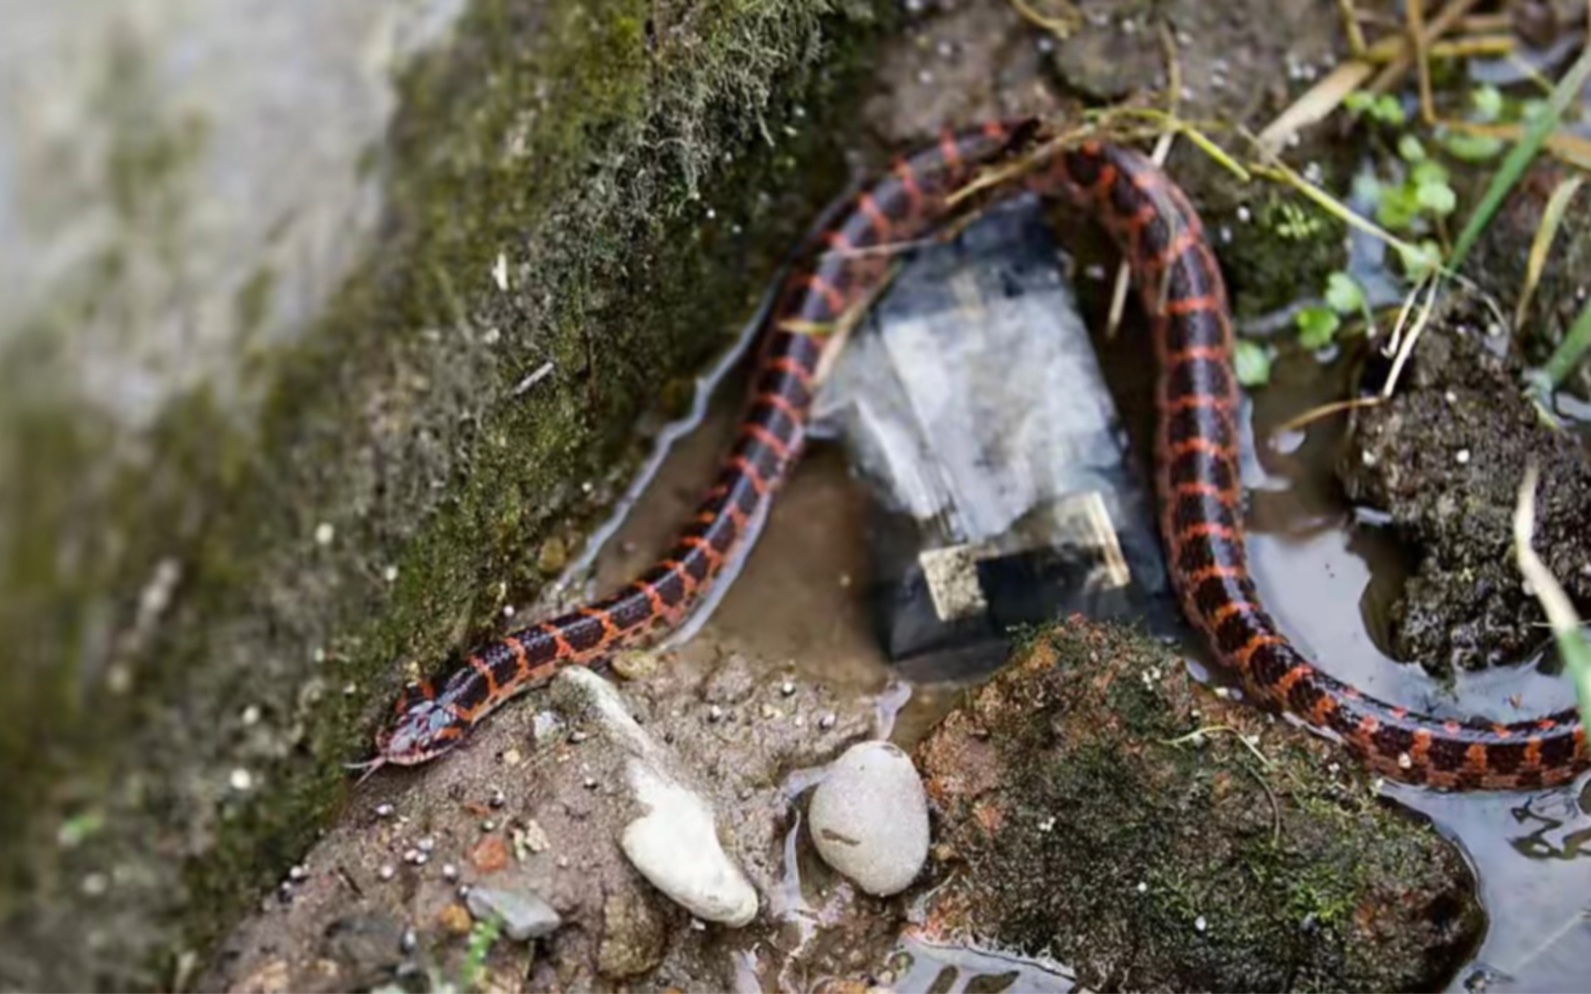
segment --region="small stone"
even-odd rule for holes
[[[624,781],[643,815],[626,825],[619,840],[625,856],[658,890],[700,918],[737,927],[746,925],[757,915],[759,896],[739,867],[726,854],[717,837],[714,812],[705,800],[673,776],[664,746],[637,723],[614,686],[586,668],[568,668],[553,681],[553,701],[571,718],[594,728],[597,737],[628,753]],[[568,862],[561,854],[556,861],[561,868]]]
[[[229,784],[235,791],[245,792],[251,789],[254,783],[253,773],[244,768],[235,768],[229,776]]]
[[[244,726],[252,726],[258,723],[261,717],[262,712],[258,705],[248,705],[242,712],[240,717],[241,721]]]
[[[610,660],[610,669],[618,676],[627,681],[636,681],[646,679],[656,674],[659,668],[659,659],[657,653],[636,650],[618,652]]]
[[[707,718],[708,722],[718,722],[723,718],[724,714],[723,708],[716,704],[709,707]]]
[[[399,575],[399,571],[396,566],[390,565],[383,570],[383,579],[388,583],[394,583],[397,579]]]
[[[395,808],[393,804],[389,803],[382,803],[376,806],[375,811],[376,816],[382,818],[391,818],[395,812]]]
[[[438,923],[444,931],[454,935],[460,936],[470,933],[473,924],[473,920],[468,910],[460,903],[449,903],[438,916]]]
[[[321,546],[327,546],[332,542],[335,536],[335,529],[332,524],[323,522],[317,526],[314,535],[315,543]]]
[[[549,935],[561,926],[562,920],[557,911],[535,892],[477,887],[470,891],[466,899],[469,910],[476,919],[496,917],[502,920],[505,933],[514,941],[525,941]]]
[[[494,787],[489,794],[487,804],[494,809],[500,809],[506,805],[506,793],[500,788]]]
[[[538,854],[547,851],[552,844],[544,828],[535,819],[525,821],[523,828],[523,838],[525,846],[530,852]]]
[[[793,681],[787,679],[781,684],[780,691],[783,696],[791,696],[796,692],[796,687]]]
[[[418,943],[418,937],[416,932],[412,927],[405,929],[400,939],[400,951],[405,954],[413,952]]]
[[[739,927],[746,925],[756,916],[760,898],[739,867],[726,855],[717,837],[713,811],[701,796],[640,762],[633,762],[628,770],[631,788],[647,814],[626,826],[620,840],[622,850],[636,868],[663,893],[701,919]]]
[[[459,873],[457,866],[451,863],[444,863],[441,868],[443,879],[449,882],[453,882],[457,880]]]
[[[380,880],[387,881],[393,879],[396,874],[396,868],[390,864],[384,864],[377,870],[377,875]]]
[[[469,851],[468,858],[471,864],[482,873],[489,874],[502,870],[509,865],[511,858],[508,844],[499,835],[489,835]]]
[[[830,712],[822,715],[819,721],[819,728],[826,731],[834,728],[837,722],[837,718],[834,713]]]
[[[1201,933],[1205,932],[1207,929],[1207,923],[1204,916],[1201,915],[1196,918],[1194,925],[1196,930]]]
[[[302,881],[308,877],[308,868],[301,864],[290,867],[288,876],[291,881],[298,882]]]
[[[423,853],[429,853],[435,850],[435,837],[428,836],[420,839],[416,844],[416,848]]]
[[[897,747],[884,741],[860,742],[841,755],[814,793],[809,810],[810,831],[819,854],[829,866],[874,896],[888,896],[904,890],[915,879],[927,857],[929,841],[927,799],[920,779],[909,757]]]

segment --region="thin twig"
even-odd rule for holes
[[[1427,125],[1432,124],[1436,118],[1430,77],[1429,58],[1430,39],[1426,31],[1424,17],[1424,0],[1409,0],[1405,3],[1408,32],[1413,49],[1416,66],[1422,118]]]
[[[1433,42],[1447,34],[1476,4],[1479,0],[1455,0],[1428,22],[1424,38],[1427,43]],[[1406,43],[1399,54],[1377,75],[1367,88],[1376,93],[1386,93],[1396,87],[1413,64],[1413,48]]]
[[[1412,353],[1417,341],[1427,327],[1437,299],[1442,281],[1441,277],[1434,273],[1429,275],[1418,285],[1410,296],[1411,300],[1418,296],[1423,288],[1426,292],[1419,314],[1414,324],[1402,338],[1401,346],[1397,351],[1392,367],[1380,396],[1384,399],[1390,398],[1395,390],[1403,369]],[[1398,332],[1394,331],[1394,340],[1398,339]],[[1408,313],[1407,304],[1403,313]]]
[[[1365,39],[1358,20],[1358,16],[1353,4],[1353,0],[1338,0],[1338,5],[1343,21],[1345,34],[1347,38],[1351,52],[1357,58],[1363,56],[1367,48]]]
[[[1566,75],[1560,80],[1548,102],[1547,110],[1530,123],[1523,137],[1510,151],[1485,191],[1480,202],[1472,213],[1459,237],[1449,261],[1451,268],[1459,268],[1489,222],[1549,136],[1555,131],[1569,104],[1578,98],[1591,74],[1591,48],[1586,48]]]
[[[1386,401],[1382,396],[1370,396],[1335,401],[1312,408],[1284,422],[1273,430],[1273,434],[1282,434],[1300,429],[1317,421],[1336,414],[1364,407],[1376,406]]]

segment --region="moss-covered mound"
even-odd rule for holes
[[[945,720],[917,752],[940,820],[936,832],[943,888],[932,893],[927,930],[934,937],[973,939],[1031,953],[1046,953],[1071,966],[1083,987],[1095,990],[1396,990],[1437,988],[1477,940],[1485,923],[1464,858],[1450,842],[1378,801],[1373,787],[1332,745],[1192,684],[1181,661],[1148,638],[1076,620],[1038,636],[1018,660]]]

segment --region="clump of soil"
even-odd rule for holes
[[[1463,855],[1437,833],[1378,802],[1374,786],[1334,746],[1252,709],[1212,697],[1193,685],[1180,661],[1146,637],[1076,619],[1036,637],[1023,656],[944,722],[917,752],[937,814],[937,877],[924,927],[930,938],[976,935],[1029,954],[1047,954],[1071,966],[1084,990],[1378,990],[1439,988],[1482,933],[1484,920]]]
[[[1502,345],[1493,315],[1474,298],[1459,295],[1442,306],[1421,337],[1391,402],[1362,409],[1353,421],[1349,447],[1338,472],[1350,499],[1386,512],[1399,536],[1418,556],[1417,565],[1391,615],[1394,654],[1418,662],[1435,677],[1448,678],[1456,671],[1519,661],[1545,642],[1544,616],[1518,571],[1513,552],[1512,518],[1527,460],[1534,459],[1541,469],[1535,547],[1577,604],[1591,606],[1591,470],[1575,437],[1549,426],[1523,392],[1518,367],[1495,351]]]

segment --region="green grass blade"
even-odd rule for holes
[[[1543,374],[1550,387],[1557,387],[1576,367],[1591,343],[1591,300],[1582,309],[1564,339],[1555,349],[1543,369]]]
[[[1587,641],[1581,622],[1567,595],[1545,564],[1536,554],[1531,545],[1534,528],[1535,494],[1539,472],[1533,462],[1528,465],[1520,489],[1513,524],[1516,557],[1521,572],[1534,590],[1547,616],[1567,672],[1575,687],[1583,722],[1591,726],[1591,645]]]
[[[1511,190],[1549,137],[1557,128],[1570,103],[1577,99],[1591,74],[1591,48],[1588,48],[1555,87],[1548,101],[1546,110],[1531,121],[1523,137],[1509,152],[1459,236],[1449,260],[1449,267],[1458,269]]]

